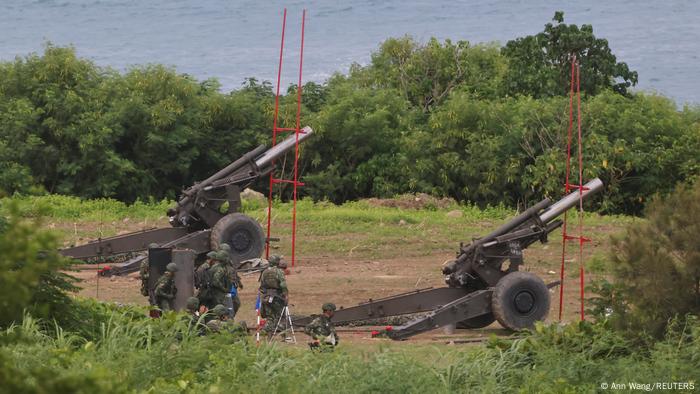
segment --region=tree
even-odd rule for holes
[[[69,321],[71,301],[66,293],[78,290],[74,283],[78,280],[60,271],[67,268],[68,261],[58,254],[56,237],[47,230],[40,230],[41,220],[28,221],[22,218],[14,205],[7,207],[9,214],[0,230],[0,327],[4,327],[13,322],[18,322],[26,309],[35,317],[44,318],[56,318],[60,321]]]
[[[612,258],[614,278],[614,291],[609,293],[611,301],[616,301],[613,314],[617,323],[625,327],[654,334],[661,334],[671,318],[688,314],[700,315],[700,243],[697,238],[700,233],[700,182],[696,182],[693,186],[681,185],[672,193],[665,198],[657,197],[648,207],[646,213],[647,220],[631,224],[624,235],[613,240]]]
[[[568,25],[563,22],[564,13],[560,11],[555,13],[553,20],[557,24],[547,23],[543,32],[509,41],[501,52],[509,60],[509,68],[505,80],[505,90],[512,95],[529,95],[535,98],[566,95],[570,88],[572,55],[576,55],[581,67],[581,92],[594,95],[606,89],[610,89],[627,96],[629,87],[636,85],[638,78],[637,71],[631,71],[626,63],[618,62],[608,45],[608,40],[594,37],[592,26],[584,24],[580,28],[574,24]]]
[[[396,89],[413,105],[426,112],[439,106],[453,91],[460,90],[468,91],[479,97],[495,97],[498,93],[502,76],[505,72],[506,66],[500,55],[497,47],[490,45],[472,45],[467,41],[459,41],[455,43],[448,39],[442,43],[435,38],[431,38],[426,44],[421,44],[408,37],[388,39],[381,44],[379,51],[373,54],[371,65],[364,70],[358,68],[356,72],[365,71],[374,85],[378,87]]]

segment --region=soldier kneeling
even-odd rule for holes
[[[218,304],[210,311],[214,316],[214,318],[206,323],[206,327],[208,331],[213,333],[224,332],[235,334],[243,335],[247,334],[247,324],[243,321],[237,324],[228,319],[229,315],[227,308],[220,304]]]
[[[325,303],[322,307],[322,314],[317,316],[306,326],[304,330],[306,334],[312,337],[313,341],[309,343],[311,350],[330,351],[339,344],[339,339],[331,320],[337,307],[332,303]]]

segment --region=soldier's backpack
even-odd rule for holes
[[[269,289],[279,289],[280,283],[279,277],[276,269],[268,268],[262,274],[260,280],[262,288]]]
[[[211,268],[206,262],[195,271],[195,276],[194,280],[196,288],[201,290],[205,289],[209,289],[211,287],[212,277],[212,272]]]

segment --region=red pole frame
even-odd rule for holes
[[[276,183],[291,183],[293,187],[292,231],[291,260],[291,266],[295,267],[296,257],[296,214],[298,191],[298,187],[305,184],[298,181],[299,175],[298,167],[299,151],[299,134],[302,133],[300,118],[301,114],[303,63],[305,24],[306,11],[304,8],[302,16],[301,37],[299,71],[299,75],[297,89],[297,108],[295,128],[284,128],[278,127],[279,103],[279,93],[281,81],[281,73],[282,67],[287,11],[285,7],[284,11],[278,71],[275,105],[273,124],[273,138],[272,145],[276,145],[276,135],[280,132],[295,132],[295,138],[294,179],[292,180],[274,178],[274,173],[270,175],[268,202],[267,229],[266,258],[269,258],[271,230],[272,203],[273,199],[273,188]]]
[[[568,240],[579,240],[579,274],[580,316],[581,320],[585,320],[585,273],[583,261],[583,244],[591,240],[583,236],[583,193],[584,189],[583,184],[583,153],[581,123],[580,71],[580,65],[573,54],[571,66],[571,78],[569,104],[569,122],[567,148],[567,152],[565,194],[569,194],[572,188],[577,188],[579,193],[579,207],[578,236],[570,236],[567,232],[567,212],[564,213],[562,236],[562,255],[560,271],[560,288],[559,311],[559,319],[561,322],[563,311],[564,285],[565,279],[564,275],[565,269],[566,245]],[[577,102],[578,171],[579,185],[571,185],[570,178],[571,145],[573,137],[573,101],[575,95]]]
[[[281,77],[282,63],[283,55],[286,24],[287,9],[285,7],[283,14],[283,20],[282,29],[280,50],[277,81],[275,101],[275,108],[273,118],[272,147],[276,145],[277,125],[279,106],[279,96]],[[268,204],[267,225],[266,254],[265,255],[266,259],[269,259],[271,228],[271,217],[273,193],[273,188],[275,183],[274,174],[270,172]]]

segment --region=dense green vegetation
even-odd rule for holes
[[[664,199],[657,198],[648,205],[645,220],[628,227],[625,233],[613,239],[612,264],[613,284],[603,280],[594,287],[599,296],[594,303],[597,307],[597,312],[613,311],[611,323],[620,329],[642,331],[657,337],[662,335],[670,319],[687,314],[700,315],[700,244],[697,239],[700,232],[700,181],[691,187],[681,186]]]
[[[17,393],[56,392],[291,392],[584,392],[595,392],[604,383],[683,383],[680,392],[695,392],[700,364],[700,324],[692,297],[697,288],[687,281],[672,282],[681,273],[697,272],[696,222],[699,185],[692,189],[680,188],[665,201],[657,200],[649,208],[649,220],[630,220],[630,231],[620,242],[613,272],[615,283],[613,299],[602,296],[593,308],[595,323],[539,326],[532,332],[508,338],[492,338],[487,344],[461,347],[426,345],[403,346],[390,341],[361,346],[343,341],[335,353],[312,354],[302,346],[268,345],[257,347],[248,339],[220,333],[201,337],[190,333],[180,316],[168,313],[163,319],[148,319],[145,308],[102,303],[66,297],[69,288],[40,280],[39,272],[45,277],[58,274],[64,263],[54,251],[57,238],[40,226],[48,221],[80,221],[154,218],[168,203],[137,203],[132,210],[116,200],[83,201],[65,196],[20,197],[0,200],[0,214],[8,224],[0,234],[0,247],[11,253],[1,262],[0,280],[2,315],[0,326],[0,392]],[[450,204],[438,209],[429,200],[420,212],[372,206],[367,201],[348,203],[341,207],[306,200],[300,203],[301,211],[310,214],[320,233],[334,234],[355,226],[381,236],[381,222],[393,227],[397,221],[408,220],[408,232],[415,232],[424,223],[457,224],[444,215],[446,210],[459,210],[471,220],[499,220],[514,213],[502,207],[482,211],[473,207]],[[652,285],[660,291],[672,289],[659,304],[652,303]],[[672,261],[659,261],[649,248],[676,255]],[[263,206],[253,201],[245,203],[246,212],[256,215]],[[649,323],[660,317],[663,324],[653,333]],[[51,302],[36,295],[45,294],[45,289],[52,289]],[[281,216],[288,204],[278,203]],[[611,220],[591,218],[593,223]],[[72,283],[66,275],[62,283]],[[618,308],[622,300],[627,309]],[[678,271],[665,270],[674,265]]]
[[[542,327],[524,339],[494,340],[487,346],[471,347],[448,347],[421,345],[396,349],[389,344],[381,345],[374,351],[356,352],[342,342],[336,353],[314,354],[303,348],[289,348],[282,345],[257,347],[250,341],[221,334],[200,337],[188,333],[186,327],[172,314],[158,321],[140,317],[136,310],[83,303],[80,307],[93,311],[100,330],[92,335],[79,335],[26,317],[21,325],[3,329],[0,339],[7,344],[0,347],[1,392],[16,393],[54,392],[88,393],[101,392],[216,393],[222,392],[283,393],[361,393],[536,392],[552,393],[597,391],[602,383],[630,383],[682,382],[695,384],[679,392],[693,392],[697,387],[697,369],[700,365],[700,324],[696,321],[673,327],[665,339],[647,348],[640,348],[623,336],[606,328],[604,324],[573,324],[567,327]]]
[[[346,201],[370,196],[385,197],[403,193],[424,192],[484,206],[501,204],[514,208],[562,191],[568,115],[566,93],[571,52],[581,59],[585,177],[600,176],[608,187],[597,207],[608,213],[639,214],[653,193],[671,191],[676,183],[692,181],[700,170],[700,108],[677,109],[671,100],[659,96],[629,92],[638,76],[612,54],[605,40],[594,36],[591,26],[566,25],[560,12],[541,34],[511,40],[504,46],[433,40],[421,44],[408,37],[389,39],[382,43],[367,66],[354,65],[347,75],[335,75],[323,84],[308,83],[304,87],[303,120],[318,132],[302,151],[302,173],[307,185],[301,192],[315,200]],[[76,57],[74,49],[48,45],[42,55],[35,54],[0,64],[0,193],[60,193],[88,198],[111,197],[123,201],[175,198],[182,187],[202,179],[259,144],[269,141],[274,95],[270,84],[250,78],[239,90],[220,94],[216,80],[199,81],[159,65],[139,66],[121,73]],[[281,126],[291,126],[296,111],[294,85],[282,99]],[[254,186],[264,192],[265,181]]]

